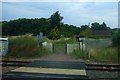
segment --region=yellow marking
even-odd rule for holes
[[[84,69],[82,70],[81,70],[77,69],[79,70],[73,69],[63,69],[49,68],[39,68],[25,67],[21,67],[19,68],[18,68],[14,70],[11,71],[16,72],[26,72],[31,73],[29,72],[36,73],[44,73],[57,74],[62,74],[75,75],[86,75],[86,71]]]

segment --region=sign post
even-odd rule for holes
[[[40,45],[42,45],[43,37],[43,33],[41,31],[37,36],[39,44]]]

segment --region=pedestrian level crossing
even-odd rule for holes
[[[46,61],[40,60],[36,60],[31,63],[23,67],[21,67],[11,71],[12,72],[9,72],[3,75],[3,80],[11,79],[15,79],[14,78],[18,80],[21,80],[25,78],[25,79],[32,80],[51,80],[49,79],[54,80],[90,80],[87,76],[85,68],[85,64],[84,62],[76,61]]]

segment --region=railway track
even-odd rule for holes
[[[29,63],[31,63],[31,61],[26,61],[14,60],[2,60],[2,67],[12,66],[10,67],[14,66],[12,67],[16,66],[20,67],[24,66]]]
[[[94,70],[107,71],[120,71],[120,65],[118,64],[86,64],[86,70]]]
[[[120,65],[118,64],[91,64],[87,63],[85,64],[86,66],[86,70],[94,70],[107,71],[120,71]],[[13,60],[2,60],[2,67],[6,67],[9,66],[7,67],[12,66],[10,67],[14,66],[12,67],[16,66],[21,67],[26,65],[32,62],[33,61],[23,61],[15,60],[17,61]]]
[[[97,63],[93,64],[90,64],[86,63],[85,65],[85,69],[87,73],[87,76],[91,78],[90,80],[92,79],[93,80],[117,80],[116,77],[110,76],[109,78],[108,76],[106,77],[104,76],[109,75],[116,75],[117,73],[116,72],[120,71],[120,65],[118,64],[95,64]],[[26,61],[12,60],[2,60],[2,64],[0,64],[4,67],[2,68],[6,67],[6,69],[10,67],[18,67],[19,68],[18,71],[20,68],[19,67],[21,67],[25,69],[25,68],[29,69],[28,68],[23,66],[29,65],[30,62],[30,64],[34,62],[35,61]],[[50,66],[52,65],[49,65],[53,63],[56,64],[56,62],[50,62],[50,64],[46,63],[43,61],[42,60],[41,66],[44,66],[44,68],[46,64]],[[6,80],[5,76],[4,76],[3,80]],[[17,73],[13,73],[16,75],[17,75]],[[6,75],[11,75],[9,74],[11,73],[7,74]],[[72,62],[73,64],[75,63],[73,62]],[[78,63],[75,64],[78,65]],[[33,68],[35,67],[30,67]],[[12,72],[11,74],[13,75]],[[102,77],[99,76],[101,75]],[[51,76],[54,77],[56,76]],[[47,80],[46,78],[44,79]],[[102,73],[102,75],[100,74]],[[2,74],[4,75],[6,74]],[[26,75],[28,75],[27,73]],[[32,75],[34,75],[33,73]],[[46,77],[46,75],[44,76]],[[54,80],[56,80],[55,78]],[[84,78],[83,80],[85,80]]]

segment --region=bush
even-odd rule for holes
[[[49,34],[48,38],[54,40],[58,40],[61,36],[60,32],[56,26],[55,28],[51,30],[50,35]]]
[[[113,36],[112,41],[112,45],[115,47],[120,47],[120,30],[116,32]]]
[[[24,35],[22,36],[21,36],[14,38],[9,39],[9,48],[7,56],[16,58],[21,57],[27,58],[28,56],[28,58],[31,57],[39,57],[45,54],[42,53],[46,53],[46,51],[43,47],[42,49],[42,46],[39,46],[38,41],[37,39],[30,35]]]
[[[112,42],[112,46],[117,48],[118,57],[119,57],[120,57],[120,53],[119,55],[120,51],[120,30],[119,30],[113,35]],[[119,60],[120,58],[118,58]]]

